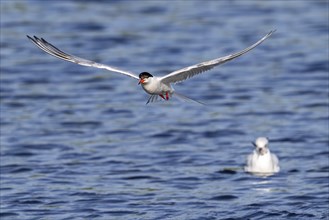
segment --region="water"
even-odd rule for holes
[[[1,0],[1,219],[328,219],[329,198],[328,99],[328,1],[187,1],[172,2],[158,1],[9,1]],[[148,96],[132,79],[118,74],[65,62],[45,54],[28,41],[25,34],[43,37],[65,51],[100,62],[136,72],[148,71],[155,75],[162,75],[183,67],[238,51],[253,43],[272,29],[278,29],[267,41],[245,56],[175,86],[176,90],[206,104],[205,106],[173,99],[169,102],[160,102],[145,106]],[[251,143],[258,136],[270,137],[270,149],[280,158],[281,172],[266,178],[250,175],[243,171],[246,156],[253,150]]]

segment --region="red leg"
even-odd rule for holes
[[[166,98],[161,94],[159,94],[160,97],[164,99]]]
[[[167,91],[166,94],[166,100],[169,100],[169,96]]]

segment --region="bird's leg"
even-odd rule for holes
[[[169,100],[169,96],[167,91],[166,94],[166,100]]]
[[[161,94],[159,94],[160,97],[164,99],[166,98]]]

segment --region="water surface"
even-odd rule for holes
[[[1,219],[328,219],[328,175],[329,169],[328,126],[328,1],[180,1],[176,2],[152,1],[3,1],[1,6]],[[28,41],[26,34],[43,37],[65,51],[90,59],[139,73],[147,71],[155,75],[163,75],[183,67],[238,51],[252,44],[272,29],[278,29],[266,42],[242,57],[175,86],[176,90],[206,104],[205,106],[173,99],[169,102],[161,102],[145,105],[148,97],[133,79],[103,70],[85,67],[62,61],[45,54]],[[243,173],[245,158],[253,149],[251,143],[258,136],[270,137],[270,148],[280,159],[281,173],[265,178]]]

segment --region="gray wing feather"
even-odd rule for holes
[[[35,36],[33,38],[27,35],[28,38],[37,46],[42,50],[51,55],[60,59],[61,59],[81,65],[86,66],[104,69],[111,71],[120,73],[136,79],[139,79],[139,77],[132,73],[128,71],[122,70],[118,68],[99,63],[72,55],[64,52],[54,46],[42,38],[39,38]]]
[[[183,81],[198,74],[202,73],[211,69],[216,66],[224,63],[234,59],[248,52],[260,44],[275,32],[275,30],[274,30],[272,31],[271,31],[266,35],[258,41],[249,47],[239,52],[222,57],[207,61],[194,65],[175,71],[171,73],[160,78],[162,82],[167,84],[171,83],[175,83]]]
[[[271,155],[272,159],[273,162],[275,166],[278,166],[279,162],[279,160],[277,156],[276,155],[272,153]]]

